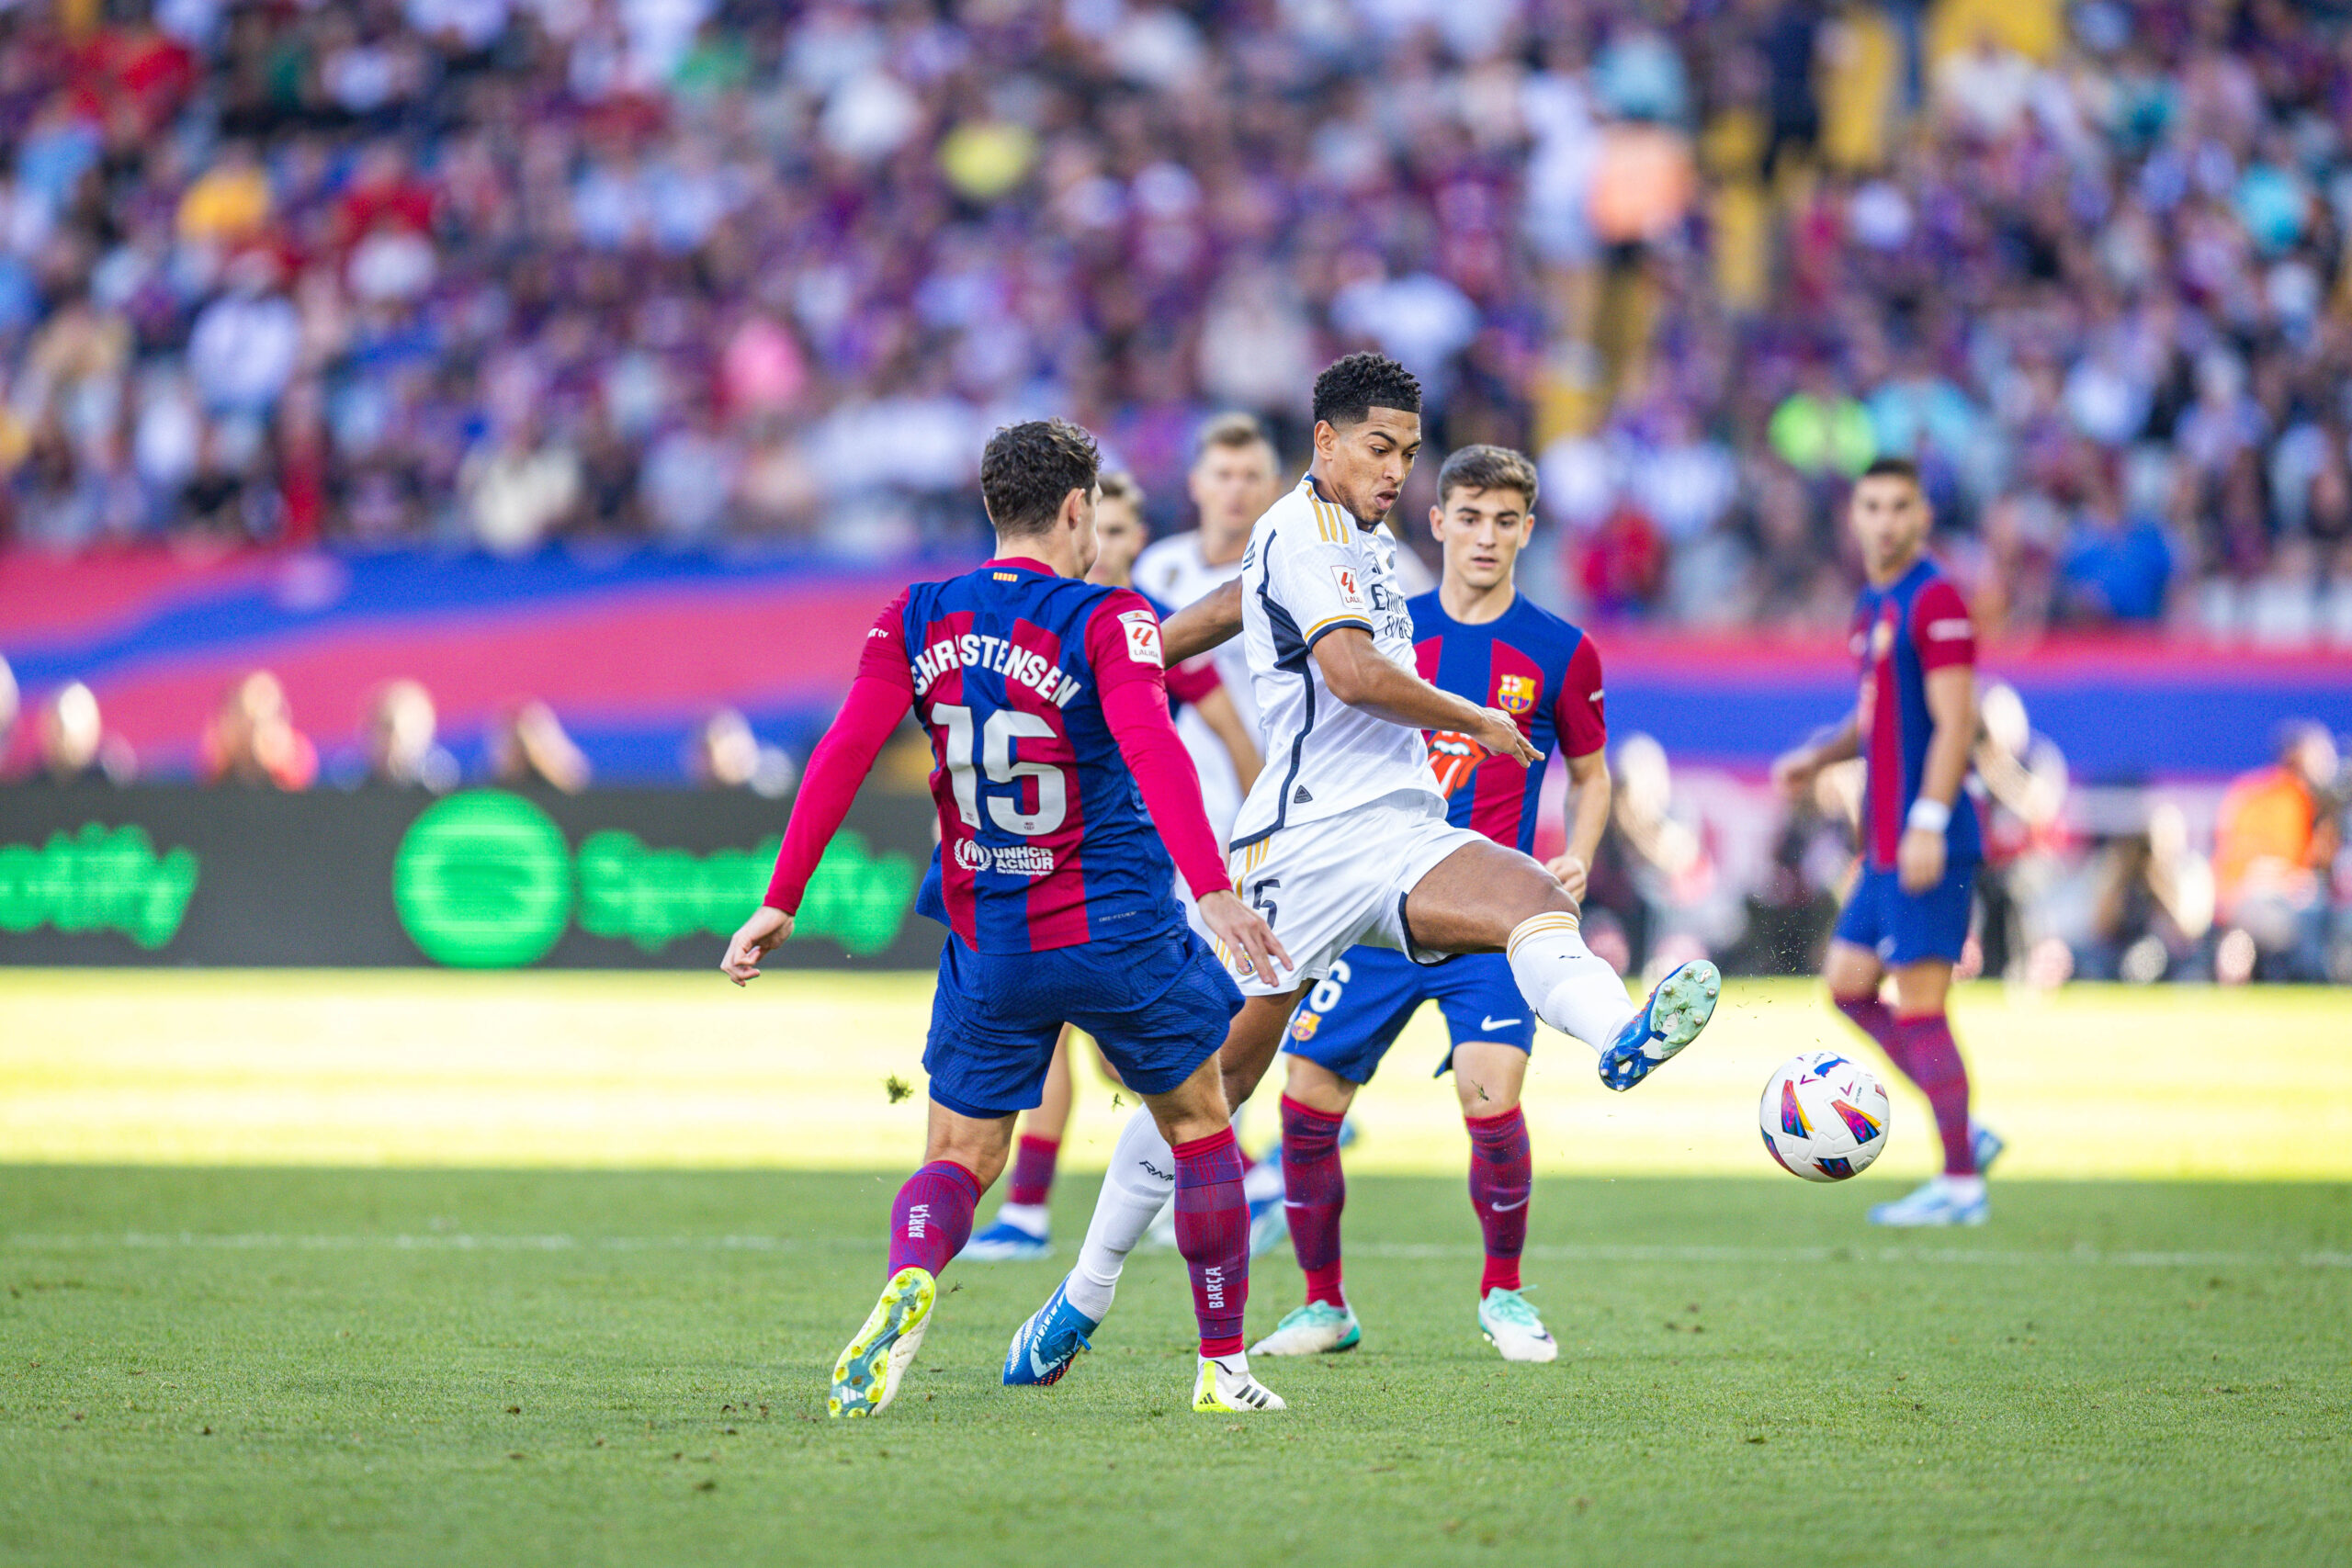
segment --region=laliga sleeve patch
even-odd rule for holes
[[[1148,610],[1123,612],[1118,617],[1125,631],[1128,657],[1134,662],[1158,667],[1163,666],[1160,629],[1156,616]]]
[[[1351,566],[1333,564],[1330,569],[1341,604],[1348,609],[1365,613],[1369,613],[1369,604],[1362,587],[1356,569]]]

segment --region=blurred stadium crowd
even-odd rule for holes
[[[1826,627],[1843,623],[1852,575],[1831,520],[1842,479],[1883,450],[1920,456],[1984,619],[1997,628],[2168,621],[2278,643],[2352,641],[2352,292],[2339,245],[2352,210],[2352,51],[2341,6],[2273,0],[828,0],[777,7],[722,0],[21,0],[1,8],[0,527],[22,547],[70,550],[162,534],[210,543],[465,544],[524,553],[558,536],[697,544],[749,536],[866,556],[975,537],[978,436],[1010,414],[1049,409],[1088,423],[1156,497],[1174,498],[1193,431],[1216,408],[1257,410],[1298,450],[1301,390],[1328,355],[1376,344],[1424,376],[1440,446],[1495,439],[1540,451],[1560,547],[1539,592],[1591,616]]]

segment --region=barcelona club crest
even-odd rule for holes
[[[1537,696],[1538,683],[1534,676],[1511,674],[1499,677],[1496,687],[1495,706],[1516,716],[1527,714],[1534,707]]]

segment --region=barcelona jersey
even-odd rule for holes
[[[1859,663],[1858,732],[1867,770],[1861,822],[1865,864],[1878,870],[1894,869],[1910,807],[1917,799],[1933,724],[1926,695],[1926,676],[1938,670],[1975,663],[1973,626],[1962,597],[1932,559],[1923,557],[1902,578],[1883,588],[1865,587],[1860,595],[1849,643]],[[1947,859],[1952,866],[1973,865],[1982,856],[1980,826],[1973,802],[1963,790],[1952,805],[1947,833]]]
[[[1009,558],[944,581],[915,584],[888,609],[867,637],[865,661],[898,664],[913,683],[915,714],[930,739],[934,763],[930,782],[941,829],[938,896],[949,926],[979,953],[1038,953],[1090,942],[1132,942],[1183,924],[1171,891],[1175,869],[1100,706],[1104,685],[1159,674],[1159,618],[1136,592],[1056,576],[1032,562]]]
[[[1606,741],[1601,667],[1593,642],[1581,629],[1518,595],[1501,616],[1476,626],[1452,620],[1434,591],[1409,600],[1419,673],[1441,689],[1510,714],[1546,760],[1556,748],[1576,758],[1600,750]],[[1544,769],[1491,754],[1459,732],[1437,731],[1428,737],[1431,765],[1449,805],[1450,820],[1527,853],[1532,851]]]

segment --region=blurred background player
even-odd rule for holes
[[[1313,990],[1290,1021],[1282,1149],[1290,1232],[1306,1282],[1306,1302],[1254,1348],[1253,1354],[1307,1354],[1353,1348],[1362,1334],[1343,1291],[1340,1233],[1345,1192],[1339,1134],[1350,1104],[1424,1000],[1439,1002],[1453,1044],[1437,1073],[1452,1068],[1471,1145],[1469,1191],[1485,1243],[1476,1318],[1506,1360],[1552,1361],[1558,1348],[1521,1292],[1520,1266],[1532,1188],[1532,1152],[1520,1099],[1536,1027],[1504,954],[1469,953],[1427,966],[1388,949],[1357,946]],[[1440,587],[1409,602],[1419,672],[1439,688],[1511,715],[1544,760],[1564,751],[1570,781],[1565,850],[1545,867],[1579,901],[1610,813],[1601,666],[1590,637],[1516,592],[1514,567],[1533,526],[1538,481],[1535,464],[1516,450],[1479,445],[1455,452],[1442,468],[1429,525],[1443,553]],[[1493,756],[1466,734],[1430,734],[1432,765],[1452,821],[1526,853],[1532,851],[1545,767]]]
[[[1199,518],[1197,528],[1148,545],[1132,561],[1134,588],[1163,607],[1163,618],[1238,577],[1252,526],[1282,492],[1280,461],[1272,439],[1257,420],[1246,412],[1219,414],[1203,427],[1186,486]],[[1195,761],[1209,817],[1221,842],[1229,837],[1233,818],[1249,789],[1204,713],[1178,716],[1178,728]],[[1252,743],[1263,746],[1245,656],[1238,643],[1216,649],[1210,657]]]
[[[1855,713],[1827,734],[1774,761],[1773,779],[1792,795],[1807,788],[1824,765],[1860,756],[1867,768],[1860,829],[1860,866],[1830,945],[1825,974],[1836,1003],[1928,1098],[1943,1147],[1944,1171],[1904,1200],[1872,1208],[1871,1223],[1894,1225],[1977,1224],[1988,1216],[1983,1170],[2000,1151],[2000,1140],[1971,1124],[1969,1077],[1945,1013],[1948,989],[1969,933],[1973,880],[1983,852],[1975,807],[1961,790],[1980,725],[1974,688],[1974,631],[1965,602],[1924,547],[1933,519],[1914,464],[1884,457],[1871,463],[1854,487],[1848,507],[1867,577],[1853,622],[1851,647],[1861,667]],[[1891,975],[1894,999],[1891,1011],[1879,993]]]
[[[1050,1254],[1049,1198],[1074,1101],[1073,1032],[1066,1024],[1057,1043],[1039,1105],[1023,1115],[1004,1200],[993,1223],[974,1236],[962,1256],[977,1262],[1042,1258]],[[1194,713],[1216,739],[1220,761],[1238,778],[1243,791],[1253,784],[1261,764],[1258,748],[1212,660],[1204,655],[1165,671],[1167,688],[1182,735],[1185,713]],[[1132,588],[1132,570],[1149,536],[1142,490],[1131,476],[1116,472],[1102,475],[1095,516],[1097,554],[1087,581],[1103,586]],[[1142,595],[1162,619],[1172,610],[1165,602],[1149,593]],[[1116,1088],[1118,1077],[1097,1050],[1094,1055],[1106,1078]],[[1259,1210],[1278,1201],[1276,1194],[1253,1201],[1253,1235]]]
[[[1000,429],[982,457],[983,494],[999,538],[997,558],[960,578],[912,585],[888,606],[868,633],[848,701],[810,759],[764,902],[732,938],[721,968],[740,986],[757,976],[759,960],[786,939],[809,879],[883,745],[912,705],[935,750],[931,783],[942,834],[943,899],[952,930],[943,948],[925,1059],[931,1099],[925,1164],[900,1188],[892,1214],[887,1283],[873,1311],[835,1362],[829,1408],[834,1416],[876,1415],[889,1404],[928,1327],[939,1274],[967,1240],[978,1200],[1004,1167],[1017,1112],[1035,1104],[1063,1021],[1085,1026],[1166,1132],[1201,1336],[1193,1408],[1250,1413],[1283,1406],[1250,1375],[1241,1337],[1249,1258],[1239,1153],[1225,1112],[1215,1054],[1239,995],[1170,894],[1179,862],[1206,924],[1227,948],[1272,978],[1279,944],[1229,889],[1188,758],[1169,720],[1157,617],[1138,594],[1076,581],[1093,562],[1097,447],[1086,431],[1055,419]]]

